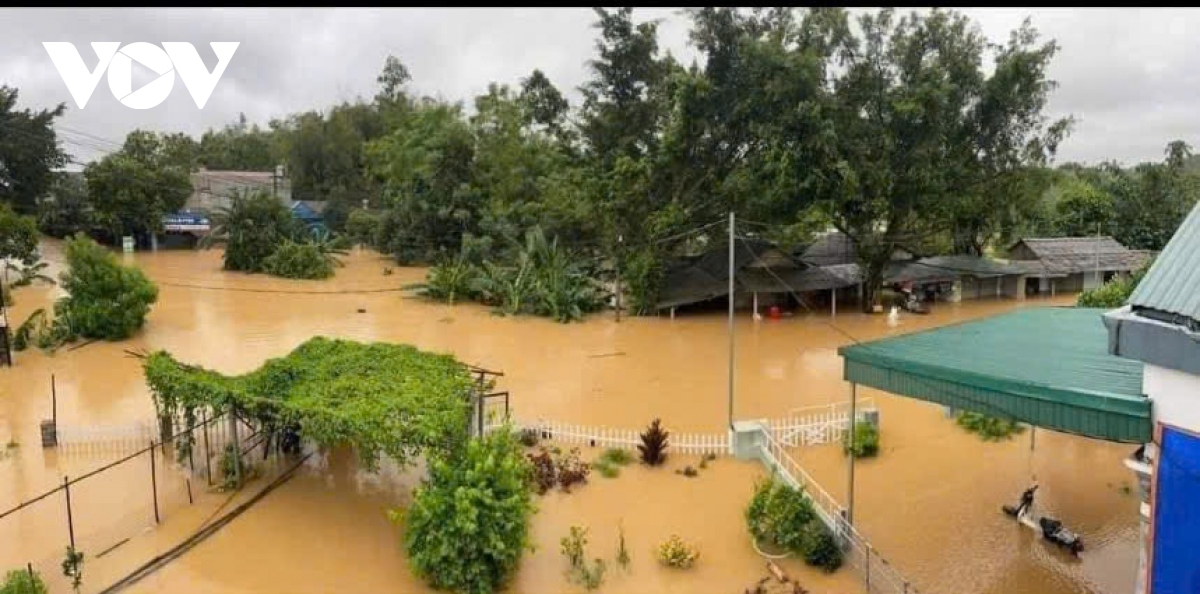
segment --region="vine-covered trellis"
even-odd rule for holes
[[[479,387],[470,368],[449,355],[426,352],[405,344],[363,343],[314,336],[284,357],[268,360],[261,368],[241,376],[229,376],[178,361],[163,350],[144,356],[143,368],[161,418],[180,419],[190,427],[203,409],[213,415],[228,411],[254,420],[272,434],[299,434],[323,446],[354,445],[363,463],[373,469],[384,454],[402,465],[425,450],[454,451],[467,439],[472,390]],[[192,444],[188,438],[178,439],[180,456],[186,456]]]

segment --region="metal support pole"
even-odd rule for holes
[[[193,497],[190,480],[190,477],[185,479],[188,497],[189,501],[189,505],[194,503]]]
[[[616,257],[616,276],[615,297],[616,321],[620,323],[621,317],[621,310],[622,306],[621,301],[621,296],[622,292],[621,285],[621,259],[621,252],[620,245],[623,244],[623,236],[618,234],[618,247]]]
[[[56,375],[52,374],[52,423],[56,430],[57,426],[57,408],[56,385],[56,381],[55,376]]]
[[[150,456],[151,475],[152,485],[152,495],[154,510],[156,524],[160,522],[160,518],[157,495],[156,470],[154,447],[153,441],[151,441],[151,447],[149,448]]]
[[[74,549],[75,545],[75,542],[73,526],[73,517],[70,490],[70,483],[68,477],[64,475],[64,487],[66,503],[68,526],[70,546]]]
[[[837,307],[837,289],[831,289],[831,317],[836,317]]]
[[[869,542],[866,546],[865,574],[866,588],[867,592],[870,592],[871,564],[872,548]]]
[[[730,429],[733,430],[734,392],[734,371],[735,351],[734,328],[734,303],[735,293],[734,289],[735,275],[735,213],[729,212],[729,240],[728,257],[729,261],[728,278],[728,332],[729,336],[728,371],[728,421]]]
[[[852,526],[853,522],[854,496],[855,468],[855,459],[852,446],[849,458],[849,472],[847,506],[847,523]],[[854,435],[856,411],[856,393],[857,383],[851,383],[850,397],[849,434],[849,442],[853,447],[854,441]]]

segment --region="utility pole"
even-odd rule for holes
[[[728,273],[728,335],[729,341],[728,368],[728,421],[731,431],[734,425],[733,413],[734,407],[734,365],[735,357],[734,324],[734,300],[735,252],[735,216],[732,210],[729,214],[729,241],[728,256],[729,260]]]
[[[273,190],[272,195],[278,201],[278,190],[279,180],[282,176],[283,172],[283,165],[276,165],[272,179]]]
[[[618,234],[618,247],[616,255],[616,276],[615,297],[616,321],[619,323],[621,319],[621,296],[622,292],[621,285],[621,270],[620,266],[621,260],[621,248],[623,244],[623,235]]]

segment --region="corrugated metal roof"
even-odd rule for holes
[[[826,266],[850,264],[856,262],[856,249],[853,241],[847,236],[840,232],[834,231],[825,234],[817,239],[814,243],[805,249],[800,256],[801,261],[818,266]]]
[[[1134,310],[1147,309],[1189,318],[1193,325],[1200,322],[1200,203],[1198,203],[1180,226],[1131,296],[1129,302]]]
[[[1101,320],[1101,309],[1032,307],[989,318],[841,348],[838,353],[845,359],[845,379],[863,385],[964,410],[1008,418],[1060,431],[1120,442],[1145,442],[1151,438],[1150,403],[1142,391],[1142,363],[1108,354],[1107,332]]]
[[[1095,237],[1024,238],[1013,245],[1010,251],[1023,243],[1043,265],[1047,274],[1071,274],[1096,270],[1109,271],[1135,270],[1145,262],[1147,257],[1143,252],[1130,250],[1112,238],[1106,237]]]

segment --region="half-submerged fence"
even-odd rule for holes
[[[834,534],[840,536],[844,544],[845,562],[858,573],[868,594],[914,594],[918,592],[866,539],[847,519],[845,509],[806,472],[788,453],[785,446],[771,432],[767,432],[761,454],[766,465],[776,471],[778,477],[797,489],[801,489],[812,502],[817,513]]]
[[[84,554],[85,581],[87,562],[104,558],[134,537],[194,503],[204,493],[219,486],[223,478],[221,466],[223,453],[235,443],[244,456],[263,444],[263,434],[239,419],[231,424],[228,413],[214,418],[202,418],[190,427],[176,421],[164,427],[154,422],[90,429],[59,428],[61,453],[108,455],[143,436],[150,434],[140,447],[81,474],[63,477],[59,484],[0,512],[0,558],[22,557],[20,566],[32,568],[50,585],[52,592],[70,590],[61,566],[68,546]]]

